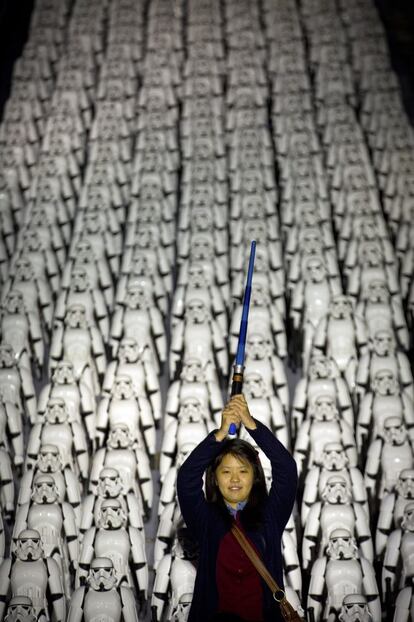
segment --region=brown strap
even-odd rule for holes
[[[279,586],[251,545],[242,531],[236,524],[233,524],[231,530],[241,547],[244,551],[270,589],[276,601],[282,601],[285,595],[283,590]]]

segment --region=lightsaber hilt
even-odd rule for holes
[[[230,395],[232,396],[242,394],[243,380],[244,366],[242,365],[235,364],[233,368],[233,373],[231,389]],[[229,435],[236,435],[237,429],[235,423],[231,423],[229,427]]]

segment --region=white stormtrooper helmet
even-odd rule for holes
[[[185,313],[185,317],[187,321],[193,324],[204,324],[210,320],[210,313],[204,301],[200,299],[194,298],[189,300],[186,306]]]
[[[250,372],[245,375],[243,381],[243,390],[246,396],[250,398],[263,398],[268,397],[268,391],[265,382],[263,378],[259,373],[254,372]]]
[[[341,610],[338,617],[340,622],[372,622],[373,618],[368,606],[367,598],[361,594],[349,594],[344,597]]]
[[[407,499],[414,499],[414,469],[403,469],[399,474],[397,482],[395,488],[398,494],[403,497]]]
[[[106,467],[101,470],[99,474],[98,485],[97,484],[98,493],[101,497],[108,498],[116,498],[121,494],[123,490],[123,486],[121,478],[117,469],[111,468]]]
[[[17,558],[22,561],[35,561],[43,557],[43,548],[40,534],[37,530],[31,529],[25,529],[18,534],[15,551]]]
[[[387,396],[396,395],[398,391],[399,386],[398,381],[394,373],[391,369],[379,369],[375,374],[371,384],[373,391],[377,394],[381,396]]]
[[[141,352],[137,342],[135,339],[128,337],[124,337],[120,342],[118,353],[118,358],[121,363],[134,363],[139,361]]]
[[[65,324],[70,328],[87,328],[86,309],[84,305],[80,304],[71,304],[67,309],[65,316]]]
[[[186,382],[199,382],[204,380],[205,372],[201,360],[195,357],[188,357],[183,361],[183,365],[182,370],[180,375],[180,379]]]
[[[396,346],[396,342],[395,337],[390,330],[383,329],[376,332],[373,337],[373,349],[378,356],[386,356],[395,350]]]
[[[345,478],[339,475],[332,475],[327,480],[321,496],[323,500],[331,504],[339,504],[344,505],[350,503],[352,499],[352,492]]]
[[[410,501],[405,505],[403,513],[403,517],[401,521],[401,528],[405,531],[414,532],[414,502]]]
[[[7,293],[2,306],[4,310],[7,314],[17,314],[24,313],[25,307],[23,294],[17,289],[13,288]]]
[[[323,450],[322,457],[322,461],[323,467],[330,471],[339,471],[345,468],[348,464],[349,460],[345,451],[343,447],[340,443],[331,442],[324,445]]]
[[[35,503],[40,504],[51,504],[55,503],[59,500],[58,493],[56,485],[54,478],[50,475],[41,473],[41,474],[36,475],[33,481],[33,489],[32,493],[31,498]]]
[[[327,271],[322,258],[317,256],[312,256],[306,260],[304,274],[305,272],[305,279],[313,283],[319,283],[323,281],[326,277]]]
[[[339,528],[332,531],[329,537],[329,542],[327,548],[327,554],[330,559],[338,560],[347,559],[356,559],[358,556],[358,548],[355,539],[347,529]]]
[[[52,376],[52,380],[58,384],[71,384],[75,382],[75,377],[74,368],[72,362],[68,360],[62,360],[57,362],[57,364]]]
[[[181,422],[198,422],[203,421],[206,417],[207,413],[204,412],[203,406],[200,400],[196,397],[192,396],[188,396],[181,402],[180,407],[178,414],[178,420]]]
[[[59,450],[57,446],[50,444],[41,445],[36,465],[39,471],[43,473],[55,473],[61,470],[62,466],[62,462]]]
[[[124,424],[115,424],[109,431],[107,443],[108,447],[114,449],[123,448],[123,449],[132,447],[135,440],[128,426]]]
[[[248,333],[246,344],[246,350],[250,359],[255,360],[261,360],[266,359],[270,357],[272,353],[272,346],[270,340],[265,338],[264,334],[257,332]]]
[[[97,521],[99,528],[112,530],[127,526],[127,517],[119,500],[114,498],[113,498],[103,500],[100,508],[98,520]]]
[[[3,341],[0,345],[0,368],[10,368],[14,367],[17,361],[17,357],[13,348],[11,345]]]
[[[403,444],[407,439],[407,430],[402,418],[398,416],[392,416],[386,418],[384,422],[383,428],[382,435],[385,441],[394,446],[399,446]]]
[[[89,587],[95,591],[108,591],[114,588],[117,584],[117,579],[112,560],[104,557],[97,557],[92,560],[87,580]]]
[[[351,297],[342,295],[334,297],[330,304],[330,312],[331,316],[335,319],[346,319],[352,317],[353,308],[352,301]]]
[[[329,395],[321,395],[316,397],[313,403],[310,407],[309,410],[314,419],[318,421],[331,421],[337,418],[339,413],[337,407],[333,398]]]
[[[127,375],[123,374],[119,374],[115,376],[115,377],[113,386],[111,392],[114,398],[118,400],[126,400],[130,399],[134,397],[134,389],[131,377]]]
[[[64,400],[61,398],[54,397],[56,398],[49,398],[46,408],[45,417],[46,422],[53,424],[63,423],[67,421],[69,415],[67,406]]]

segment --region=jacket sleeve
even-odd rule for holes
[[[205,529],[207,516],[207,503],[203,489],[203,476],[206,469],[210,462],[219,454],[224,441],[217,441],[214,435],[217,430],[214,430],[193,450],[179,469],[177,477],[177,494],[180,507],[184,520],[188,528],[198,540]]]
[[[298,479],[296,462],[290,453],[266,426],[259,421],[255,419],[257,429],[247,431],[271,462],[272,472],[272,482],[269,494],[269,503],[270,509],[276,520],[281,532],[283,531],[292,511],[294,505],[297,489],[297,483]]]

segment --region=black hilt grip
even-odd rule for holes
[[[233,376],[230,395],[232,396],[237,395],[242,393],[243,381],[243,375],[239,373],[234,373]]]

